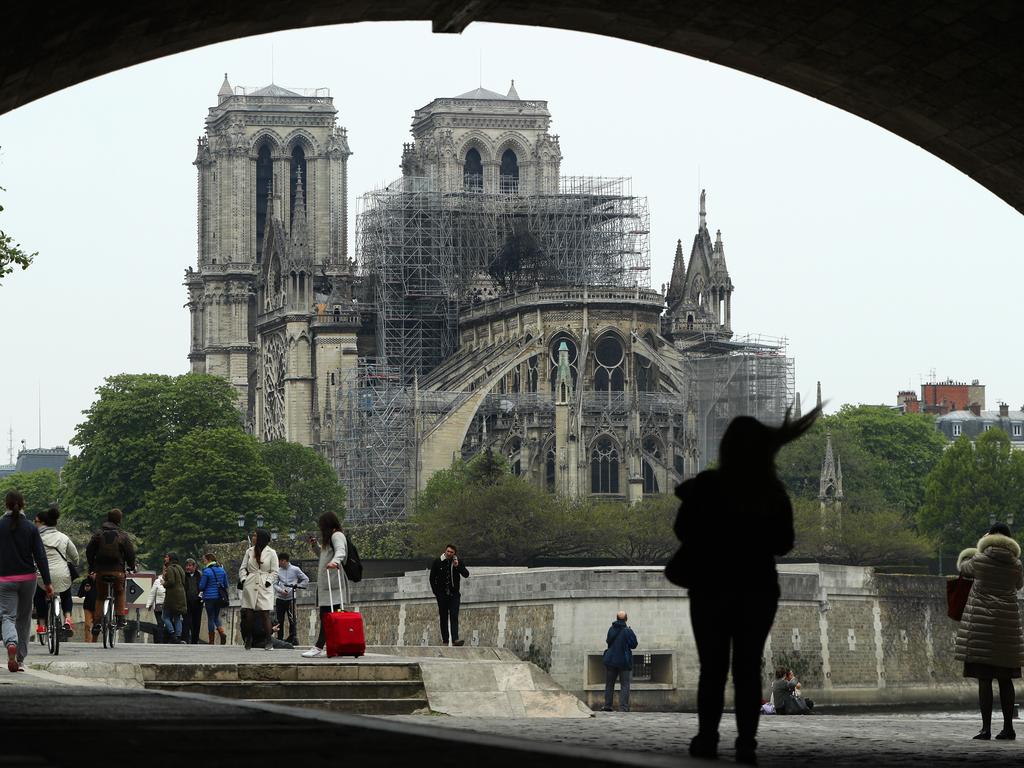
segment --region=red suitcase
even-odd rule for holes
[[[324,615],[322,620],[326,639],[326,653],[328,657],[347,656],[359,657],[365,654],[366,647],[363,618],[359,612],[345,612],[343,601],[340,611],[333,611]],[[330,576],[330,571],[335,569],[328,569],[328,588],[331,605],[334,605],[333,594]],[[341,577],[339,572],[338,576],[339,588],[339,598],[342,600]]]

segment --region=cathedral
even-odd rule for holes
[[[645,494],[664,493],[714,460],[724,425],[740,413],[778,421],[793,401],[793,364],[781,342],[733,338],[732,290],[721,232],[708,230],[705,192],[697,202],[697,226],[688,258],[679,240],[668,285],[651,288],[647,199],[633,194],[629,179],[560,176],[561,148],[546,101],[521,99],[513,82],[506,94],[482,88],[434,100],[413,113],[412,140],[401,149],[401,178],[364,194],[355,229],[355,258],[349,257],[347,168],[350,146],[327,91],[231,88],[226,75],[197,150],[199,265],[185,272],[192,321],[191,370],[224,376],[236,387],[249,430],[263,440],[285,439],[317,448],[334,464],[348,491],[350,520],[386,520],[404,517],[434,473],[488,449],[503,454],[514,473],[552,492],[638,502]]]

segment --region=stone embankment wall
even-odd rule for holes
[[[867,568],[809,564],[784,566],[780,578],[782,597],[764,657],[765,685],[776,664],[791,667],[804,684],[805,695],[823,704],[967,704],[977,696],[973,681],[965,681],[953,656],[956,623],[946,617],[944,578],[938,577],[880,575]],[[557,682],[593,706],[603,695],[603,669],[599,660],[607,631],[618,609],[626,610],[640,641],[636,653],[651,655],[641,680],[634,681],[634,709],[682,709],[695,707],[698,667],[686,593],[666,582],[659,568],[610,567],[570,569],[476,569],[462,587],[461,634],[469,645],[503,647],[547,670]],[[353,588],[353,603],[364,614],[368,644],[398,646],[437,645],[440,641],[436,608],[424,570],[397,578],[366,580]]]

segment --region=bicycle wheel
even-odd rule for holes
[[[110,629],[112,621],[112,602],[108,597],[104,602],[103,614],[101,620],[101,632],[104,648],[110,648]]]
[[[47,632],[48,650],[51,655],[59,655],[60,640],[61,621],[59,602],[57,599],[51,599],[47,601]]]
[[[116,636],[117,628],[115,614],[115,601],[112,599],[110,603],[109,618],[109,647],[114,649],[116,642]]]

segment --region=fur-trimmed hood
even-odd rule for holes
[[[983,552],[992,547],[998,547],[1009,550],[1014,557],[1019,557],[1021,553],[1021,548],[1017,541],[1009,537],[1002,534],[995,533],[983,536],[977,543],[977,550]]]
[[[958,571],[962,569],[964,563],[968,561],[976,555],[979,550],[974,547],[963,549],[957,559],[956,567]]]

